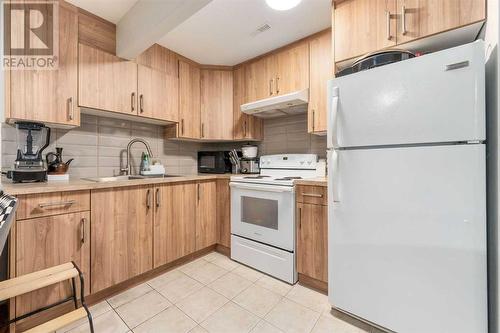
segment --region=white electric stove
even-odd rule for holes
[[[260,174],[232,176],[230,184],[231,188],[231,258],[289,283],[294,283],[298,280],[295,264],[295,212],[294,181],[298,179],[308,179],[325,176],[325,161],[319,161],[316,154],[281,154],[279,155],[268,155],[260,157]]]

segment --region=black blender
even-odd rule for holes
[[[42,158],[42,151],[49,145],[50,137],[50,128],[41,123],[25,122],[16,122],[17,134],[17,156],[14,165],[14,169],[7,172],[7,178],[11,178],[14,183],[25,182],[43,182],[47,181],[47,171]]]

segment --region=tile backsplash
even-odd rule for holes
[[[121,166],[126,165],[126,146],[131,139],[137,137],[145,139],[150,145],[155,158],[161,160],[169,174],[193,174],[197,172],[197,151],[202,150],[219,150],[237,148],[243,143],[201,143],[169,140],[163,139],[163,127],[141,123],[82,114],[80,127],[72,130],[53,129],[51,135],[51,142],[45,152],[54,151],[56,146],[63,147],[63,160],[75,158],[70,167],[70,175],[75,178],[117,175]],[[271,119],[264,121],[264,139],[260,144],[259,154],[294,153],[316,153],[323,159],[326,154],[326,137],[311,135],[307,133],[307,119],[304,114],[290,117]],[[2,124],[2,168],[12,168],[16,155],[16,131],[14,127],[6,124]],[[132,149],[131,165],[137,170],[139,165],[141,152],[146,150],[142,144],[136,142]]]

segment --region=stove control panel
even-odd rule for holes
[[[318,156],[315,154],[278,154],[276,155],[264,155],[260,157],[260,169],[316,169],[318,161]]]

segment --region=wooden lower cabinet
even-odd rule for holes
[[[308,204],[299,202],[297,206],[297,269],[298,273],[305,275],[314,279],[326,282],[328,281],[328,264],[327,260],[328,252],[327,229],[327,205]]]
[[[173,183],[171,184],[160,185],[155,188],[155,206],[153,250],[154,256],[154,268],[164,265],[189,254],[195,252],[196,226],[197,188],[197,183]]]
[[[94,293],[148,271],[153,268],[153,238],[154,190],[153,186],[137,186],[108,189],[93,190],[91,194],[91,292]]]
[[[197,206],[196,211],[197,215],[196,222],[196,250],[199,250],[215,244],[217,241],[217,227],[216,220],[217,216],[216,205],[217,188],[216,181],[207,181],[197,183]]]
[[[230,249],[231,231],[230,208],[230,194],[229,179],[218,179],[216,184],[217,200],[216,206],[217,212],[217,243],[226,247]]]
[[[19,276],[55,266],[71,261],[75,262],[82,271],[86,280],[90,281],[90,212],[80,212],[16,221],[15,246],[15,275]],[[16,298],[16,316],[18,316],[69,297],[72,293],[71,284],[67,281],[23,295]],[[87,285],[86,294],[90,291]]]

